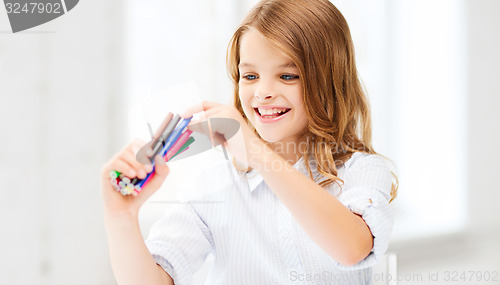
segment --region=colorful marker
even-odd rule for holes
[[[159,153],[163,157],[165,157],[166,153],[170,150],[173,145],[179,138],[179,137],[184,130],[192,119],[192,117],[185,119],[183,119],[170,135],[167,139],[165,145]],[[155,170],[155,168],[153,165],[153,170],[143,179],[137,183],[138,186],[142,188],[151,178]]]
[[[189,145],[193,143],[196,140],[192,137],[188,137],[190,138],[184,144],[169,160],[171,160],[176,156],[180,154],[189,149]]]
[[[189,136],[193,133],[191,130],[187,130],[186,128],[192,118],[184,119],[179,123],[180,119],[180,115],[176,115],[171,119],[171,113],[169,113],[163,124],[165,126],[159,135],[155,140],[153,144],[153,156],[149,159],[153,163],[156,155],[160,154],[167,161],[188,149],[190,144],[194,142],[194,138]],[[115,190],[125,196],[130,195],[136,196],[137,194],[141,192],[143,186],[152,178],[155,168],[153,164],[153,170],[143,179],[135,178],[131,179],[119,172],[114,170],[110,171],[109,175],[111,184]]]

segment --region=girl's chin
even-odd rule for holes
[[[261,138],[265,141],[269,143],[275,143],[279,142],[282,138],[281,136],[277,136],[276,133],[272,134],[260,131],[258,128],[257,131]]]

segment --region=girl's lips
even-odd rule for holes
[[[254,110],[258,118],[261,123],[272,123],[276,122],[280,120],[288,114],[291,109],[288,108],[286,112],[278,116],[274,116],[272,117],[265,115],[267,117],[264,117],[259,113],[258,108],[254,108]]]

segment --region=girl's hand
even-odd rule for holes
[[[115,170],[122,173],[126,176],[132,179],[136,177],[142,179],[146,177],[147,173],[152,170],[152,165],[146,165],[139,163],[136,159],[136,153],[145,143],[135,140],[128,145],[107,162],[101,169],[101,192],[104,206],[105,214],[110,215],[118,215],[131,214],[137,216],[140,208],[145,201],[159,188],[165,179],[169,171],[168,167],[161,156],[157,156],[155,160],[155,171],[154,175],[138,195],[134,197],[130,195],[124,196],[120,193],[115,191],[110,181],[109,172]]]
[[[213,146],[223,142],[224,147],[239,161],[247,164],[248,166],[253,167],[252,162],[252,157],[256,155],[263,149],[265,145],[257,135],[253,132],[239,112],[233,105],[224,105],[212,102],[204,101],[188,108],[180,117],[188,118],[197,113],[204,111],[199,121],[191,121],[187,128],[190,130],[203,133],[210,136]],[[234,135],[233,129],[222,124],[210,124],[211,130],[204,130],[200,128],[198,123],[210,118],[227,118],[235,120],[240,124],[240,130]]]

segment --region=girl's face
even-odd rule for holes
[[[308,122],[302,97],[302,86],[299,76],[299,71],[290,58],[280,51],[267,39],[254,28],[249,28],[242,36],[240,44],[240,57],[239,70],[240,74],[239,89],[239,97],[246,116],[264,140],[274,143],[298,143],[300,133],[304,130]]]

